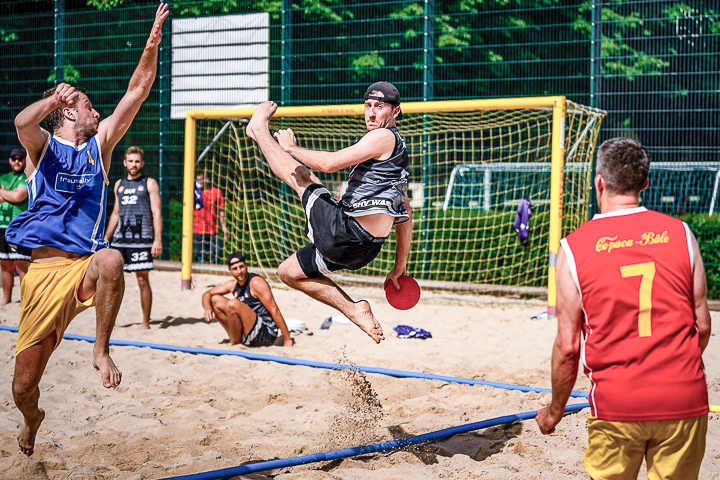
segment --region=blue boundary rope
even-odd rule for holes
[[[261,471],[296,466],[309,463],[342,459],[354,456],[398,449],[413,445],[444,439],[454,435],[517,421],[525,420],[536,417],[537,411],[531,411],[522,413],[504,416],[482,421],[440,430],[416,436],[390,441],[357,447],[312,454],[289,458],[266,461],[194,474],[165,478],[161,480],[209,480],[224,479],[235,476],[244,475]],[[589,403],[567,405],[565,413],[575,412],[589,407]]]
[[[381,374],[401,378],[415,378],[471,385],[480,385],[509,390],[538,393],[551,392],[551,388],[534,387],[458,377],[432,374],[367,366],[354,366],[286,357],[232,350],[212,349],[130,341],[124,340],[111,340],[109,345],[118,346],[124,346],[143,347],[168,351],[219,356],[223,355],[236,356],[252,360],[266,361],[284,364],[335,370],[344,369],[354,369],[369,373]],[[95,337],[70,334],[64,334],[63,339],[83,341],[94,343]],[[576,398],[588,398],[588,393],[576,391],[572,391],[570,396]],[[18,327],[0,325],[0,330],[12,332],[18,332]]]
[[[272,460],[183,476],[167,477],[162,480],[215,480],[262,471],[324,461],[330,461],[360,455],[398,449],[413,445],[444,439],[459,434],[512,422],[534,418],[538,411],[529,411],[435,431],[421,435],[380,443],[283,459]],[[119,340],[110,340],[110,345],[142,347],[168,351],[219,356],[224,355],[237,356],[248,359],[334,370],[352,368],[368,373],[382,374],[402,378],[417,378],[463,384],[488,386],[503,389],[537,393],[553,391],[548,388],[534,387],[416,372],[363,366],[353,366],[230,350],[200,348]],[[63,339],[83,341],[94,343],[95,337],[70,334],[64,334]],[[566,405],[566,413],[577,411],[589,407],[589,403]],[[0,331],[18,332],[18,327],[0,325]],[[578,398],[588,398],[588,393],[572,391],[570,396]]]

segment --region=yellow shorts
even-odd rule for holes
[[[646,459],[648,480],[670,479],[697,480],[705,449],[708,420],[708,415],[687,419],[663,421],[629,422],[603,421],[590,415],[588,419],[588,442],[583,461],[585,469],[594,480],[636,480],[644,458]]]
[[[16,355],[28,348],[39,343],[55,331],[57,338],[54,349],[58,346],[66,329],[77,314],[94,305],[94,295],[82,303],[78,298],[79,288],[93,257],[91,256],[72,259],[64,259],[53,261],[31,263],[21,283],[21,295],[22,301]]]

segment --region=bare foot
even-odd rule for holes
[[[256,140],[256,132],[260,129],[268,130],[268,124],[269,120],[273,115],[277,109],[277,104],[271,101],[267,101],[258,105],[249,122],[246,128],[246,134],[252,139]]]
[[[347,317],[374,340],[378,344],[385,338],[381,326],[372,313],[369,303],[362,299],[361,301],[354,303],[354,311],[352,315]]]
[[[122,375],[121,371],[116,366],[110,356],[106,354],[96,354],[92,364],[94,368],[100,371],[103,386],[107,388],[112,388],[116,387],[120,384]]]
[[[149,330],[150,328],[150,323],[148,322],[143,322],[141,326],[141,329],[145,330]]]
[[[36,435],[41,424],[45,417],[45,413],[42,408],[38,408],[39,414],[37,421],[30,425],[26,424],[21,429],[17,436],[18,444],[22,453],[29,457],[34,453],[34,448]]]

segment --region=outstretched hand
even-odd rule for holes
[[[274,135],[275,138],[283,149],[286,152],[297,144],[296,137],[292,129],[288,128],[289,129],[282,129],[277,131]]]
[[[167,3],[160,3],[156,12],[153,26],[149,37],[147,41],[146,48],[156,47],[160,44],[162,36],[162,26],[165,20],[169,15],[169,7]]]

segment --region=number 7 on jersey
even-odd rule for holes
[[[651,336],[652,291],[654,278],[656,270],[655,266],[655,262],[647,262],[638,264],[622,266],[620,268],[622,278],[626,278],[640,276],[642,277],[640,285],[639,294],[638,331],[640,337],[646,337]]]

